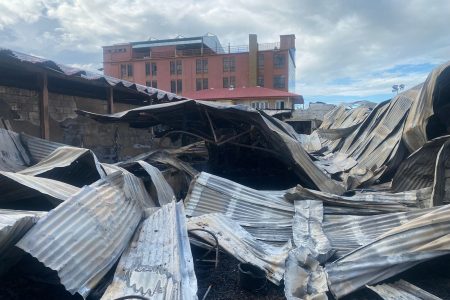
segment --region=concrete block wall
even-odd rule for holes
[[[131,157],[150,150],[154,146],[153,137],[149,129],[139,129],[129,128],[128,124],[102,124],[76,114],[75,110],[79,109],[99,113],[107,113],[107,104],[105,100],[49,93],[50,139],[59,142],[74,146],[88,148],[94,151],[101,161],[108,162],[113,162]],[[13,131],[23,132],[40,137],[40,121],[39,96],[36,91],[0,86],[0,117],[10,121]],[[137,106],[115,102],[114,107],[115,112],[131,109]]]

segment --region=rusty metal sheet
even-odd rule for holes
[[[269,245],[258,240],[234,221],[223,214],[215,213],[189,218],[187,224],[188,230],[197,229],[205,229],[214,233],[218,239],[220,247],[238,260],[242,262],[250,263],[260,268],[266,272],[266,277],[272,282],[279,285],[285,270],[285,261],[291,248],[290,242],[281,247]],[[213,245],[216,241],[208,234],[201,231],[192,231],[193,234]]]
[[[136,295],[153,299],[197,299],[197,285],[186,225],[186,220],[182,202],[172,202],[163,206],[144,220],[127,249],[123,253],[115,273],[113,281],[101,299],[116,299],[123,296]]]
[[[127,247],[143,215],[143,208],[140,202],[145,195],[138,195],[131,193],[127,186],[127,177],[121,172],[116,172],[104,178],[89,186],[85,186],[76,194],[43,217],[38,222],[16,245],[37,259],[47,267],[57,272],[61,282],[71,294],[77,293],[85,297],[89,294],[91,290],[109,270]]]

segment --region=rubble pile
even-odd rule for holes
[[[260,111],[237,105],[233,106],[193,100],[186,100],[146,106],[110,115],[101,115],[83,111],[77,113],[100,122],[127,123],[132,127],[153,127],[156,137],[189,136],[194,143],[179,148],[157,149],[114,164],[101,163],[91,150],[67,146],[0,128],[0,273],[5,277],[24,259],[29,264],[24,276],[49,283],[62,285],[68,293],[91,299],[120,299],[125,297],[144,299],[206,299],[219,287],[211,283],[200,295],[198,280],[208,280],[208,276],[196,276],[200,267],[209,264],[209,273],[220,272],[220,258],[226,255],[263,271],[267,279],[264,290],[283,285],[286,299],[336,299],[355,296],[362,288],[375,299],[438,299],[438,297],[406,280],[405,271],[438,258],[445,258],[450,252],[450,127],[446,112],[450,106],[450,63],[434,69],[425,82],[373,107],[364,103],[356,107],[338,106],[326,115],[320,128],[308,136],[297,134],[291,126]],[[239,284],[243,289],[247,284],[242,280]],[[201,256],[192,253],[202,250]]]

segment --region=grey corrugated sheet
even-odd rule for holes
[[[133,240],[123,254],[117,267],[113,281],[101,299],[115,299],[129,295],[138,295],[153,299],[197,299],[197,283],[194,271],[193,261],[187,232],[185,215],[182,202],[177,203],[172,202],[163,206],[147,218],[136,233]]]
[[[66,79],[89,84],[89,82],[115,87],[121,87],[132,90],[151,97],[158,100],[166,99],[170,101],[177,101],[185,98],[178,95],[124,80],[80,69],[59,64],[53,61],[46,59],[3,48],[0,47],[0,58],[10,61],[26,64],[32,64],[45,70],[57,73],[66,77]]]
[[[413,219],[438,209],[439,208],[429,208],[425,209],[420,209],[407,212],[388,213],[371,216],[334,215],[325,215],[325,219],[323,225],[323,229],[328,238],[331,243],[332,248],[336,251],[335,256],[340,257],[356,249],[373,241],[384,233]]]
[[[17,133],[1,128],[0,129],[0,171],[16,172],[21,170],[25,168],[30,165],[30,159],[27,154],[21,143],[19,135]]]
[[[1,193],[0,203],[3,202],[18,201],[31,198],[37,195],[43,195],[48,196],[49,200],[53,201],[56,205],[66,200],[79,191],[79,188],[62,182],[50,179],[37,177],[15,173],[9,172],[4,172],[0,171],[0,195]]]
[[[20,259],[20,253],[13,247],[16,243],[37,221],[38,219],[46,214],[45,212],[30,211],[10,210],[0,209],[0,274],[2,274],[6,271],[15,263]]]
[[[210,213],[222,213],[234,220],[259,239],[270,242],[279,242],[284,243],[292,238],[292,218],[294,214],[294,205],[280,198],[275,192],[269,191],[259,191],[239,184],[230,180],[223,178],[205,172],[201,172],[192,182],[188,194],[185,199],[186,213],[189,216],[199,216]]]
[[[424,261],[450,253],[450,205],[445,205],[390,230],[386,232],[373,241],[353,251],[341,258],[327,265],[325,269],[327,276],[329,289],[336,298],[340,298],[366,285],[372,285],[395,275]]]
[[[278,285],[283,277],[285,266],[285,261],[291,246],[289,242],[282,247],[278,247],[267,244],[257,240],[249,233],[231,219],[220,213],[213,214],[208,214],[188,219],[188,230],[197,229],[205,229],[213,232],[218,239],[220,247],[240,261],[250,263],[264,270],[268,279]],[[210,244],[214,246],[215,242],[211,235],[201,231],[192,231],[192,233],[208,242]]]
[[[393,283],[386,283],[374,286],[366,286],[370,289],[376,293],[385,300],[442,300],[442,299],[428,292],[423,290],[416,286],[408,282],[403,280],[398,281]]]
[[[77,113],[101,122],[125,122],[137,127],[149,127],[161,124],[167,125],[174,130],[181,130],[195,134],[212,143],[221,142],[211,140],[211,127],[207,120],[211,119],[218,127],[226,120],[231,123],[226,125],[234,128],[232,137],[236,137],[239,130],[243,133],[253,131],[258,132],[265,139],[268,151],[298,175],[299,180],[304,181],[304,185],[326,191],[343,194],[345,190],[343,186],[333,180],[321,171],[314,163],[297,138],[294,130],[289,125],[269,116],[265,116],[258,111],[242,105],[226,105],[205,101],[186,100],[177,102],[158,104],[134,109],[110,115],[105,115],[82,111],[77,111]],[[221,130],[220,126],[216,130]]]
[[[143,214],[143,208],[140,202],[144,195],[136,195],[127,190],[127,177],[121,172],[117,172],[81,189],[78,193],[51,211],[44,217],[18,242],[17,246],[36,258],[47,267],[57,272],[61,282],[71,294],[80,293],[84,298],[114,264],[128,245],[137,226]]]
[[[443,144],[450,139],[450,136],[444,136],[431,140],[418,149],[402,162],[395,174],[392,181],[392,189],[397,192],[405,191],[433,186],[435,168],[437,156]]]
[[[301,248],[296,248],[290,251],[287,259],[286,260],[286,268],[284,276],[284,289],[287,300],[328,300],[326,293],[328,290],[326,275],[323,268],[316,259],[314,254],[307,248],[299,247]]]
[[[55,149],[50,155],[43,159],[35,165],[19,172],[19,174],[48,178],[71,184],[80,187],[90,184],[106,176],[106,175],[94,153],[88,149],[66,146]]]
[[[35,163],[40,161],[49,155],[55,150],[60,147],[67,145],[47,140],[21,133],[20,132],[20,139],[22,143],[26,148],[31,156],[31,160]]]
[[[302,200],[298,201],[295,201],[295,212],[293,225],[292,229],[293,233],[293,241],[296,247],[309,249],[312,254],[319,262],[323,263],[330,258],[334,251],[331,246],[330,242],[323,230],[323,205],[322,201],[312,200]]]
[[[392,212],[407,211],[419,207],[423,208],[431,206],[431,189],[427,188],[423,189],[398,193],[380,192],[374,192],[358,193],[353,196],[341,196],[308,189],[297,186],[286,193],[285,198],[292,201],[297,200],[322,200],[326,206],[347,208],[344,214],[351,214],[360,215]]]

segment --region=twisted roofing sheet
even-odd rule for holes
[[[123,296],[132,295],[138,295],[153,299],[197,299],[197,286],[192,257],[186,226],[186,220],[182,202],[172,202],[163,206],[148,217],[137,231],[132,241],[123,254],[117,267],[113,281],[101,299],[116,299]]]
[[[113,265],[127,246],[143,214],[142,206],[139,200],[135,195],[126,193],[123,188],[127,180],[123,173],[118,172],[81,189],[78,193],[51,211],[44,217],[18,242],[17,246],[32,255],[49,268],[57,271],[61,282],[71,294],[80,293],[84,298]]]

